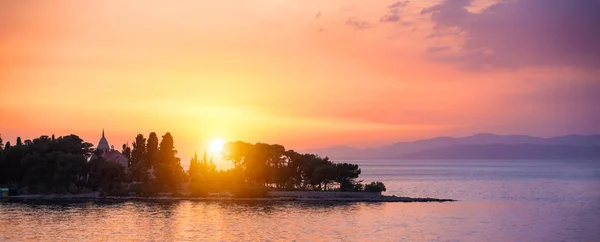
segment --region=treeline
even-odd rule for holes
[[[89,181],[99,181],[104,179],[97,177],[96,168],[92,166],[96,164],[88,163],[88,159],[92,156],[92,144],[84,142],[78,137],[74,135],[56,138],[54,136],[42,136],[33,140],[26,140],[22,143],[21,138],[17,138],[15,146],[7,141],[5,146],[0,138],[0,184],[11,187],[17,187],[27,193],[67,192],[78,193],[82,187],[89,187],[100,184],[93,184]]]
[[[205,153],[201,160],[195,155],[190,164],[189,174],[191,192],[195,194],[204,194],[208,192],[227,190],[247,195],[265,193],[265,188],[272,189],[288,190],[347,191],[360,191],[379,192],[387,190],[382,182],[373,182],[366,185],[356,180],[362,172],[357,164],[341,163],[335,163],[331,161],[327,157],[323,158],[313,154],[301,154],[291,150],[286,150],[283,146],[260,143],[252,144],[240,141],[226,143],[223,152],[223,159],[233,162],[234,168],[226,171],[216,170],[212,160],[208,160]]]
[[[22,142],[19,137],[14,146],[7,142],[5,146],[0,137],[0,186],[17,187],[23,193],[75,193],[96,191],[116,195],[136,194],[149,196],[164,192],[175,194],[187,189],[192,196],[203,196],[210,192],[229,192],[239,196],[264,196],[268,189],[295,190],[329,190],[352,191],[385,191],[384,183],[376,182],[364,185],[357,180],[362,170],[355,164],[331,162],[327,157],[323,158],[313,154],[301,154],[291,150],[286,150],[283,146],[259,143],[251,144],[239,141],[226,143],[222,154],[224,159],[234,163],[234,168],[227,170],[217,170],[212,159],[207,159],[206,151],[201,159],[195,154],[191,161],[187,172],[183,170],[174,145],[174,140],[170,133],[163,135],[160,142],[156,133],[151,133],[146,139],[141,133],[136,136],[131,147],[123,145],[121,152],[129,161],[126,168],[116,162],[104,160],[100,150],[93,150],[92,144],[85,142],[76,135],[57,137],[41,136],[35,139]]]
[[[167,132],[162,138],[160,142],[156,133],[152,132],[147,139],[141,134],[138,134],[132,144],[132,149],[126,145],[123,145],[122,153],[129,161],[127,172],[127,181],[130,182],[142,183],[151,190],[159,192],[166,191],[179,191],[181,183],[186,182],[188,178],[180,163],[180,159],[176,157],[177,151],[174,145],[174,140],[171,134]]]

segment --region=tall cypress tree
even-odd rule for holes
[[[158,159],[157,159],[155,167],[156,177],[158,183],[163,186],[173,191],[177,191],[179,183],[185,179],[185,174],[181,166],[179,158],[175,157],[177,153],[174,146],[174,141],[172,136],[168,131],[162,138],[161,142],[160,142]]]
[[[194,156],[190,161],[190,165],[188,171],[188,175],[192,183],[196,182],[199,179],[200,175],[200,162],[198,158],[197,154],[195,151]]]
[[[18,146],[22,145],[23,144],[21,138],[22,137],[17,137],[16,144]]]
[[[131,169],[130,171],[131,179],[135,181],[142,181],[146,180],[147,176],[147,171],[149,166],[146,157],[146,140],[142,134],[138,134],[135,139],[132,145],[133,147],[131,154]]]
[[[146,164],[148,168],[153,167],[155,167],[159,149],[158,147],[159,143],[158,138],[155,132],[151,132],[147,141],[146,150]]]
[[[213,161],[212,156],[210,160],[207,157],[207,153],[205,149],[202,160],[200,163],[201,165],[201,172],[205,175],[216,171],[216,166]]]

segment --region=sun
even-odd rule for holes
[[[223,151],[223,148],[226,142],[224,140],[220,139],[215,139],[211,141],[209,148],[211,152],[215,153],[219,153]]]

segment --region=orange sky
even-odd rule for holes
[[[381,20],[394,1],[351,1],[347,0],[313,1],[250,0],[246,1],[112,1],[74,1],[1,1],[0,7],[0,132],[5,141],[21,136],[25,139],[52,133],[59,135],[74,133],[95,144],[105,127],[109,142],[117,147],[133,140],[136,134],[154,131],[161,135],[168,131],[173,134],[182,159],[189,159],[194,150],[202,150],[210,140],[217,138],[255,142],[281,143],[290,148],[303,149],[336,145],[370,146],[441,135],[467,135],[479,132],[514,133],[547,136],[567,134],[600,132],[598,115],[589,115],[593,107],[586,99],[576,103],[568,102],[589,84],[596,88],[598,70],[564,66],[525,66],[518,68],[490,68],[483,70],[468,70],[453,62],[433,60],[427,53],[428,48],[440,45],[461,46],[461,35],[438,38],[429,38],[435,26],[431,17],[421,11],[444,1],[412,1],[400,9],[401,20],[391,23]],[[467,9],[474,14],[500,1],[474,1]],[[569,87],[583,87],[564,94]]]

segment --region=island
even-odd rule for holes
[[[329,158],[311,154],[302,154],[278,144],[250,143],[239,141],[224,143],[218,147],[223,159],[232,162],[233,168],[226,170],[217,169],[212,158],[208,159],[206,151],[200,159],[196,153],[191,159],[189,169],[184,171],[175,149],[173,136],[167,132],[160,141],[153,131],[146,139],[141,133],[136,136],[131,147],[123,145],[121,151],[109,148],[104,132],[96,148],[76,135],[57,137],[43,135],[36,139],[23,141],[18,137],[15,145],[0,142],[0,187],[17,191],[8,197],[18,199],[101,199],[124,200],[186,199],[199,200],[259,200],[393,202],[442,202],[455,201],[450,199],[397,197],[382,195],[386,190],[385,184],[379,181],[364,183],[358,179],[361,171],[358,165],[344,162],[333,162]]]

